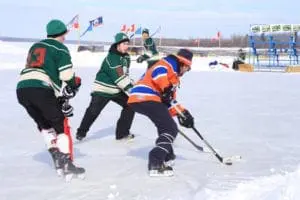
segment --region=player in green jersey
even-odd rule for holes
[[[58,99],[63,82],[67,84],[63,89],[63,93],[66,98],[74,97],[81,84],[81,79],[73,74],[71,58],[68,48],[63,44],[66,35],[68,31],[66,26],[62,21],[54,19],[50,21],[47,25],[46,29],[47,33],[47,38],[32,45],[29,50],[26,63],[25,68],[21,71],[19,81],[17,85],[17,97],[19,102],[26,110],[29,115],[36,123],[43,137],[47,147],[54,161],[55,166],[59,173],[70,174],[81,174],[85,172],[84,168],[74,166],[71,158],[70,151],[71,141],[64,131],[64,114],[71,114],[69,113],[71,107],[66,105]],[[62,111],[62,106],[67,109]]]
[[[93,123],[107,104],[109,101],[113,101],[122,107],[121,115],[118,121],[115,134],[117,140],[133,138],[135,136],[129,132],[134,117],[134,113],[131,108],[127,104],[129,90],[133,87],[132,82],[129,76],[130,58],[128,51],[129,43],[129,39],[127,35],[123,33],[116,34],[114,43],[110,47],[108,55],[104,59],[100,68],[97,74],[93,85],[93,89],[91,95],[91,100],[82,120],[80,126],[77,130],[76,139],[81,140],[86,137],[86,135],[90,128]]]
[[[137,63],[142,63],[143,61],[147,61],[148,67],[149,68],[156,62],[160,59],[159,57],[159,53],[157,50],[156,45],[153,39],[149,35],[149,29],[145,28],[142,32],[142,36],[144,49],[144,54],[139,56],[137,59]]]

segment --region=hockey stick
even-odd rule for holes
[[[198,145],[193,141],[185,134],[179,129],[178,131],[180,135],[181,135],[191,144],[198,150],[204,152],[204,148]]]
[[[73,143],[72,137],[71,133],[70,128],[68,117],[65,117],[64,120],[64,132],[67,136],[69,141],[69,146],[70,156],[72,161],[74,160],[74,156]]]
[[[232,161],[241,159],[241,156],[237,156],[225,157],[220,156],[216,151],[203,137],[197,129],[193,126],[192,128],[194,131],[206,145],[216,157],[220,162],[226,165],[232,165]],[[178,114],[182,116],[181,117],[185,118],[185,117],[178,107],[176,106],[179,106],[175,104],[178,102],[174,101],[170,103],[174,106],[174,107]]]
[[[197,129],[193,126],[192,128],[194,131],[206,145],[212,152],[221,163],[228,165],[232,165],[232,162],[233,160],[238,158],[238,159],[242,158],[239,156],[227,157],[223,157],[218,154],[215,150],[203,137]]]
[[[161,26],[159,26],[154,33],[151,34],[150,37],[154,37],[153,36],[161,31]]]
[[[72,161],[74,160],[74,156],[73,143],[72,137],[71,130],[69,123],[69,121],[68,117],[69,117],[73,116],[73,113],[69,114],[71,115],[66,115],[64,112],[64,119],[63,124],[64,132],[66,135],[68,139],[69,143],[69,147],[70,157]],[[62,107],[64,106],[62,105],[69,105],[69,99],[63,95],[58,97]],[[72,110],[74,109],[71,106]]]

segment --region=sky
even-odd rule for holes
[[[153,33],[160,26],[162,27],[158,37],[177,38],[189,39],[190,38],[214,38],[219,30],[223,37],[227,38],[234,34],[247,34],[249,30],[250,24],[264,24],[283,23],[292,24],[299,23],[300,14],[297,10],[300,4],[299,1],[292,0],[287,3],[283,3],[279,0],[270,1],[248,0],[238,0],[224,1],[218,0],[210,1],[188,0],[183,1],[173,0],[153,0],[148,2],[137,0],[124,1],[118,0],[103,1],[95,0],[45,0],[41,1],[37,0],[16,1],[0,0],[0,36],[40,38],[46,37],[45,28],[48,21],[54,18],[59,19],[67,23],[78,13],[80,17],[81,33],[88,27],[88,21],[103,15],[103,26],[98,28],[82,37],[83,40],[112,41],[115,34],[120,31],[121,26],[125,24],[129,25],[134,24],[149,28]],[[79,35],[75,32],[70,32],[67,39],[77,39]]]

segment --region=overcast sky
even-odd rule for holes
[[[79,14],[80,18],[81,32],[88,27],[88,21],[99,16],[103,16],[104,25],[95,29],[91,32],[89,32],[81,39],[89,40],[112,41],[115,34],[119,32],[122,24],[139,24],[150,29],[153,33],[159,25],[162,27],[161,32],[162,37],[183,38],[210,38],[215,36],[217,31],[221,31],[223,37],[229,37],[233,34],[247,34],[249,30],[250,24],[272,24],[277,23],[300,24],[300,1],[293,0],[285,1],[276,0],[272,1],[250,0],[232,0],[228,1],[214,0],[208,0],[204,1],[198,0],[152,0],[147,2],[139,0],[50,0],[20,0],[16,1],[0,0],[0,36],[25,37],[42,38],[46,36],[45,27],[48,21],[54,18],[59,19],[67,23],[74,15]],[[76,39],[78,34],[74,32],[70,32],[67,39]]]

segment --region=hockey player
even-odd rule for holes
[[[77,130],[76,139],[81,140],[86,137],[86,135],[90,128],[93,123],[109,101],[113,101],[122,107],[121,115],[118,120],[115,134],[116,140],[126,139],[125,138],[129,139],[135,136],[129,132],[134,116],[134,112],[127,104],[128,97],[129,91],[133,86],[130,79],[129,75],[130,57],[128,53],[129,39],[127,35],[123,33],[119,33],[115,35],[115,41],[111,46],[108,54],[102,63],[101,67],[96,76],[93,87],[93,90],[91,94],[91,100],[82,120],[80,126]]]
[[[156,141],[156,146],[150,151],[149,156],[148,170],[150,176],[173,176],[173,170],[171,166],[167,166],[165,163],[176,158],[172,147],[172,144],[175,139],[178,132],[178,129],[176,124],[172,117],[173,116],[177,115],[180,125],[189,128],[193,127],[194,123],[194,120],[192,116],[189,112],[176,102],[175,98],[176,88],[180,82],[180,77],[184,75],[184,73],[190,70],[193,56],[192,52],[186,49],[180,49],[177,55],[168,55],[167,57],[163,58],[153,65],[135,85],[131,90],[128,102],[131,107],[138,113],[145,115],[152,121],[157,128],[158,132],[158,137]]]
[[[149,29],[145,28],[142,32],[142,36],[144,49],[144,54],[139,56],[137,59],[137,63],[142,63],[143,61],[147,61],[148,67],[149,68],[156,62],[159,60],[159,52],[158,52],[154,41],[149,35]]]
[[[67,105],[61,111],[63,102],[56,97],[58,97],[62,86],[62,82],[66,82],[66,86],[63,90],[63,93],[66,98],[70,98],[74,96],[81,84],[81,79],[73,74],[71,58],[68,48],[63,43],[66,35],[68,31],[66,26],[62,21],[54,19],[49,22],[46,27],[47,35],[47,39],[42,40],[32,45],[29,50],[25,67],[20,74],[20,79],[18,83],[16,92],[19,103],[24,107],[29,115],[36,123],[43,137],[47,147],[54,161],[55,166],[59,173],[70,174],[82,174],[85,172],[84,168],[76,167],[71,160],[70,149],[70,140],[64,132],[64,116],[63,111],[69,114],[71,107]]]

